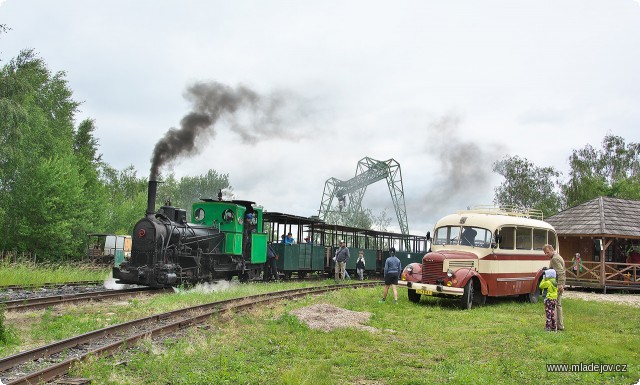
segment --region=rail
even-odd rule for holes
[[[331,285],[287,290],[213,302],[172,311],[122,323],[70,338],[0,359],[0,375],[6,385],[26,385],[50,381],[67,373],[73,364],[90,356],[98,354],[110,355],[124,346],[131,347],[144,338],[163,335],[210,320],[214,316],[219,315],[231,310],[245,310],[257,305],[336,290],[351,288],[373,287],[383,282],[371,281],[366,283]],[[61,361],[51,362],[54,355],[72,350],[77,350],[71,359],[64,355]],[[96,342],[100,343],[81,350],[81,346],[91,345]],[[47,366],[42,369],[37,363]]]

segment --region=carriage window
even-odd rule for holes
[[[205,216],[205,212],[204,209],[200,208],[198,208],[195,212],[195,218],[198,222],[199,221],[203,220]]]
[[[533,249],[536,250],[542,250],[544,245],[547,244],[547,230],[545,229],[534,229],[533,232]]]
[[[499,245],[500,249],[514,249],[515,243],[515,228],[511,227],[503,227],[500,231],[500,235],[502,236],[502,240]]]
[[[516,228],[516,249],[521,250],[532,250],[532,228]]]

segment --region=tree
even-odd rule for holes
[[[507,156],[503,159],[495,162],[492,170],[506,179],[495,190],[494,203],[503,206],[509,206],[522,209],[532,208],[541,210],[547,216],[557,213],[562,208],[562,200],[560,195],[557,191],[560,173],[552,167],[541,168],[536,166],[527,159],[516,156],[511,157]]]
[[[390,217],[385,208],[385,210],[381,211],[378,216],[374,215],[371,216],[372,222],[376,230],[385,232],[388,231],[388,228],[392,221],[392,218]]]
[[[603,140],[601,149],[596,149],[588,144],[582,149],[574,150],[569,159],[570,165],[569,180],[563,185],[562,190],[568,206],[574,206],[600,196],[608,196],[627,199],[640,199],[640,144],[636,143],[626,144],[622,137],[607,134]]]
[[[83,208],[80,208],[88,214],[83,219],[83,230],[80,235],[84,237],[87,232],[92,232],[101,231],[105,224],[106,216],[106,212],[105,207],[108,200],[107,190],[104,184],[100,179],[101,170],[104,166],[101,160],[103,156],[98,153],[98,141],[94,136],[95,126],[94,121],[90,119],[86,119],[80,123],[73,136],[73,150],[82,184],[84,198],[81,203]]]
[[[193,203],[200,201],[201,198],[209,198],[216,199],[220,190],[224,190],[228,191],[232,189],[229,182],[229,174],[220,174],[211,168],[205,175],[196,176],[192,177],[188,176],[182,177],[178,182],[173,174],[169,174],[162,183],[158,186],[158,198],[163,204],[165,200],[170,200],[173,206],[179,207],[187,210],[188,221],[190,219],[190,209]]]
[[[0,249],[11,249],[49,254],[57,258],[80,252],[80,244],[75,239],[82,228],[80,221],[87,217],[82,192],[83,183],[73,151],[73,119],[79,104],[71,98],[72,94],[62,72],[52,74],[41,59],[36,56],[32,50],[24,50],[0,71],[0,155],[0,215]]]
[[[325,223],[334,224],[365,229],[372,229],[373,222],[372,215],[372,211],[369,209],[363,209],[357,212],[350,212],[343,208],[342,210],[337,204],[333,209],[328,211],[325,219]]]
[[[102,231],[109,233],[120,234],[132,234],[134,224],[145,215],[147,204],[147,196],[148,184],[145,178],[138,177],[135,169],[132,165],[120,171],[105,165],[102,178],[107,190],[107,202],[104,207],[106,220]]]
[[[84,243],[84,238],[77,235],[84,234],[83,227],[84,219],[89,214],[81,208],[83,199],[82,179],[77,170],[73,165],[75,159],[69,154],[55,156],[51,159],[44,159],[37,163],[34,167],[26,169],[21,175],[15,186],[14,195],[20,198],[13,200],[21,209],[12,212],[15,228],[14,239],[14,245],[17,249],[31,252],[49,259],[63,260],[70,256],[76,256]],[[27,181],[37,181],[36,187]]]

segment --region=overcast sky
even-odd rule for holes
[[[33,48],[53,72],[64,71],[75,99],[82,102],[78,120],[94,118],[103,159],[120,170],[132,164],[141,176],[148,177],[154,148],[170,128],[180,128],[182,119],[196,108],[193,96],[185,98],[187,89],[195,83],[215,84],[234,93],[247,89],[261,102],[258,116],[241,108],[236,115],[223,113],[208,132],[196,138],[197,153],[162,165],[163,175],[172,170],[177,176],[200,175],[210,169],[229,174],[236,198],[255,201],[269,210],[305,216],[317,215],[326,179],[333,177],[346,181],[355,175],[357,162],[366,156],[379,160],[394,159],[400,164],[410,232],[424,235],[440,217],[471,205],[490,204],[501,179],[492,172],[492,162],[507,155],[520,155],[541,167],[552,166],[567,175],[569,154],[589,143],[598,147],[606,133],[622,136],[629,142],[640,142],[640,0],[367,1],[102,1],[0,0],[0,22],[12,29],[0,37],[0,57],[4,64],[24,49]],[[376,214],[384,209],[395,219],[392,202],[384,180],[368,187],[363,203]]]

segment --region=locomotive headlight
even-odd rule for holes
[[[447,275],[450,279],[452,277],[454,273],[453,270],[449,269],[447,271]]]
[[[409,266],[408,265],[406,269],[408,272],[412,272],[413,271],[413,267],[410,265]]]

